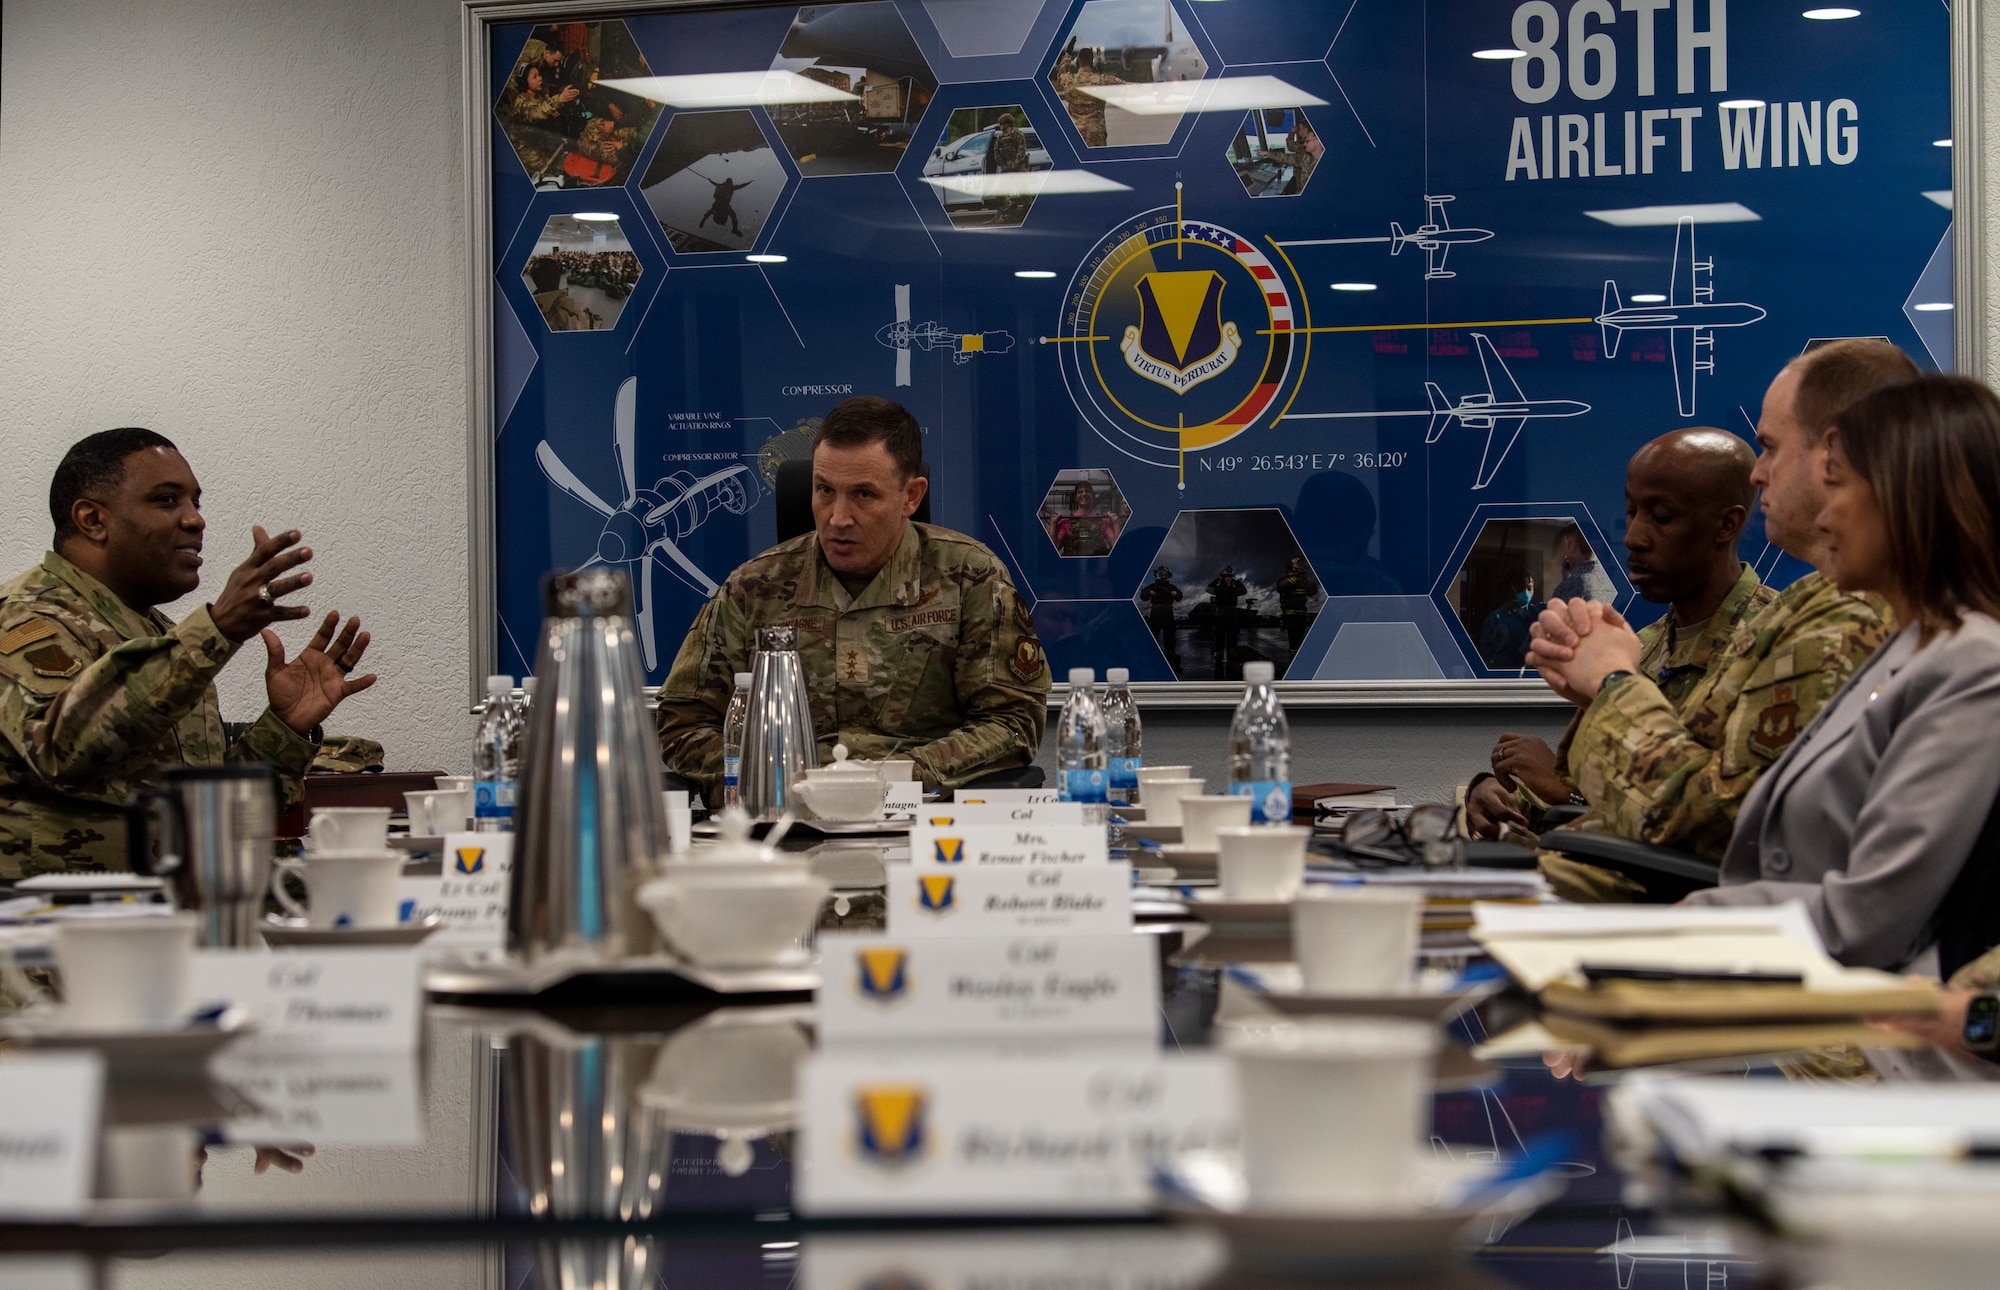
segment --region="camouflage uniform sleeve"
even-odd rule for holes
[[[659,692],[657,718],[663,760],[666,768],[697,782],[705,803],[718,808],[722,800],[722,728],[733,693],[735,671],[748,669],[748,621],[735,599],[737,587],[732,579],[700,609]]]
[[[1040,748],[1046,722],[1050,676],[1028,607],[1020,600],[1004,570],[995,563],[985,578],[966,587],[961,598],[960,645],[957,651],[955,681],[963,717],[960,725],[950,735],[909,750],[926,780],[954,790],[985,773],[1032,764]]]
[[[179,721],[203,702],[215,677],[238,647],[220,633],[204,605],[178,624],[169,635],[126,640],[85,665],[101,647],[82,638],[61,614],[43,612],[15,618],[4,624],[10,635],[26,629],[37,633],[32,642],[0,657],[0,733],[34,774],[52,787],[65,788],[127,778],[149,769]]]
[[[304,800],[303,778],[318,752],[320,744],[290,729],[271,709],[267,708],[228,750],[227,760],[233,762],[261,762],[271,766],[275,776],[278,796],[277,809],[280,814],[296,809]]]
[[[1570,773],[1606,831],[1654,844],[1679,848],[1718,862],[1727,847],[1741,803],[1760,775],[1779,758],[1887,634],[1883,615],[1870,605],[1850,597],[1835,597],[1821,610],[1788,623],[1761,662],[1733,695],[1720,686],[1683,718],[1649,677],[1634,676],[1601,693],[1584,713],[1569,758]]]

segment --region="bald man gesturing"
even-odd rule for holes
[[[1777,598],[1737,556],[1737,544],[1756,496],[1751,481],[1755,455],[1744,441],[1722,430],[1699,427],[1670,432],[1645,444],[1629,463],[1625,490],[1627,567],[1632,582],[1646,600],[1670,606],[1665,617],[1639,633],[1640,671],[1653,678],[1671,703],[1686,697],[1717,663],[1737,628]],[[1531,830],[1537,828],[1542,807],[1579,799],[1567,769],[1567,755],[1582,717],[1578,712],[1557,751],[1530,735],[1506,734],[1495,744],[1492,775],[1475,779],[1467,798],[1468,822],[1479,836],[1496,836],[1504,823]]]

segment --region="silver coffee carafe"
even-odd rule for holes
[[[650,952],[656,947],[650,921],[635,903],[635,892],[666,848],[659,743],[644,700],[642,666],[633,624],[631,585],[625,572],[596,567],[550,577],[545,586],[545,618],[535,675],[539,678],[520,779],[508,936],[508,949],[531,963],[553,955],[597,962]]]
[[[745,734],[740,775],[742,806],[755,819],[770,820],[795,807],[794,784],[805,772],[818,766],[814,723],[797,646],[797,629],[790,626],[760,627],[747,698]]]
[[[249,762],[210,766],[176,766],[162,770],[159,785],[134,794],[127,806],[128,861],[133,872],[165,878],[177,908],[199,913],[199,945],[210,948],[246,949],[263,947],[258,929],[269,884],[275,837],[275,793],[270,767]]]

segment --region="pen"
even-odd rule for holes
[[[1803,973],[1794,972],[1715,969],[1684,969],[1635,965],[1584,963],[1579,969],[1588,982],[1594,985],[1605,981],[1624,980],[1641,982],[1728,985],[1804,985]]]

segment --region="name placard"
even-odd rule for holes
[[[954,805],[993,804],[1016,805],[1023,804],[1054,803],[1060,800],[1059,790],[1053,787],[1038,789],[1013,789],[995,788],[962,790],[954,795]]]
[[[228,1001],[249,1007],[259,1018],[259,1046],[327,1048],[381,1052],[407,1052],[416,1047],[420,1009],[419,961],[415,950],[358,948],[265,954],[235,951],[196,951],[191,972],[194,997],[204,1001]]]
[[[1013,866],[1103,864],[1109,861],[1107,831],[1101,827],[1055,827],[1036,824],[1005,826],[939,827],[921,822],[910,829],[911,863],[921,866],[1009,865]]]
[[[0,1214],[45,1217],[80,1216],[89,1202],[96,1165],[98,1133],[105,1078],[104,1060],[93,1051],[26,1054],[0,1060]]]
[[[897,936],[1013,935],[1022,933],[1113,934],[1131,931],[1131,872],[1129,864],[1119,862],[1100,865],[960,866],[887,865],[888,931]]]
[[[923,806],[923,784],[921,780],[891,782],[886,787],[884,806],[884,816],[906,816],[919,812]]]
[[[869,934],[828,932],[818,938],[823,983],[816,996],[818,1034],[823,1045],[860,1041],[930,1040],[960,1038],[1017,1039],[1058,1038],[1156,1044],[1160,1030],[1157,949],[1150,938],[1131,935],[893,938]]]
[[[812,1214],[999,1212],[1131,1212],[1151,1205],[1153,1165],[1183,1150],[1232,1148],[1238,1136],[1233,1071],[1219,1055],[994,1056],[971,1053],[821,1052],[802,1065],[799,1085],[802,1120],[801,1166],[793,1192],[800,1210]]]
[[[412,1053],[268,1050],[254,1040],[219,1054],[210,1071],[259,1109],[226,1123],[228,1139],[240,1143],[275,1144],[306,1142],[314,1145],[419,1146],[424,1142],[416,1055]]]
[[[506,833],[454,833],[445,838],[441,876],[407,876],[400,881],[400,917],[406,922],[439,916],[445,924],[423,943],[428,947],[500,948],[505,942],[514,834]]]
[[[977,803],[936,804],[917,813],[915,823],[937,827],[988,827],[1030,823],[1045,827],[1083,827],[1086,823],[1083,804],[1075,802],[1037,802],[1009,804]]]

